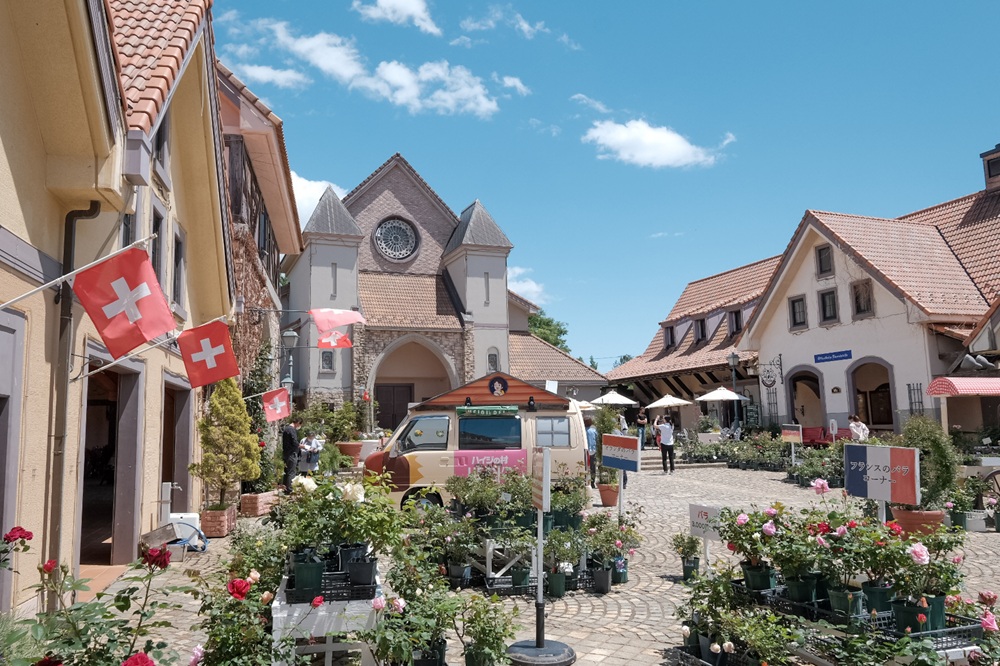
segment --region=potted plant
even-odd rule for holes
[[[582,513],[587,503],[588,498],[585,475],[569,475],[564,465],[559,477],[553,479],[551,497],[551,508],[555,527],[569,527],[573,529],[579,529],[582,523]]]
[[[958,456],[949,438],[937,421],[923,416],[914,416],[907,421],[903,429],[902,438],[904,446],[918,449],[920,454],[919,473],[921,488],[921,501],[919,505],[892,505],[893,516],[907,534],[921,534],[932,532],[942,523],[944,516],[943,506],[957,482]]]
[[[944,504],[945,509],[949,512],[950,521],[952,526],[966,530],[968,529],[968,519],[967,512],[972,511],[975,500],[975,497],[969,493],[965,486],[959,486],[954,489],[948,497]]]
[[[558,528],[551,531],[544,543],[544,554],[548,569],[546,579],[549,595],[556,597],[563,597],[567,588],[567,574],[573,572],[575,563],[579,561],[581,553],[578,532],[566,529]]]
[[[274,430],[267,421],[261,400],[243,400],[251,422],[251,431],[258,439],[260,474],[256,479],[244,480],[241,488],[240,513],[245,516],[256,517],[266,515],[278,498],[278,493],[275,489],[278,452],[274,442]],[[243,396],[257,396],[270,388],[273,380],[271,365],[271,345],[265,341],[261,345],[254,362],[254,368],[243,378],[242,389]]]
[[[616,542],[620,540],[618,522],[609,512],[597,512],[588,515],[584,520],[581,533],[586,548],[594,564],[593,573],[595,584],[594,588],[597,593],[604,594],[609,592],[612,584],[613,568],[619,550],[616,546]]]
[[[679,532],[672,535],[671,540],[672,549],[678,554],[682,561],[683,573],[683,580],[688,581],[697,576],[699,570],[700,560],[698,557],[702,546],[701,539],[683,532]]]
[[[617,505],[619,494],[619,477],[617,469],[607,467],[602,464],[598,466],[598,478],[597,487],[600,495],[602,506],[608,507]]]
[[[399,597],[386,598],[381,596],[374,598],[371,604],[376,613],[376,619],[372,627],[358,633],[358,638],[368,643],[374,657],[380,664],[411,664],[415,666],[443,666],[446,647],[445,635],[448,629],[454,626],[461,601],[460,597],[448,594],[446,586],[432,584],[428,589],[418,588],[421,592],[406,599]]]
[[[532,553],[536,546],[536,534],[532,529],[521,527],[515,527],[505,533],[499,542],[507,561],[511,565],[509,569],[511,577],[512,586],[516,588],[526,586],[529,580],[531,570],[530,566]]]
[[[516,526],[527,528],[535,524],[536,512],[532,503],[532,482],[531,477],[521,470],[512,467],[503,471],[501,485],[501,515],[504,520]]]
[[[769,589],[775,587],[776,583],[775,571],[765,559],[768,543],[776,531],[772,518],[763,511],[754,510],[747,513],[724,506],[716,521],[721,539],[732,552],[743,557],[741,564],[747,588],[753,590]]]
[[[495,595],[488,597],[478,594],[472,594],[464,599],[455,627],[456,633],[463,644],[463,652],[467,666],[490,666],[509,663],[510,659],[507,654],[507,642],[515,639],[515,633],[520,627],[515,621],[519,611],[516,605],[510,613],[500,599]]]
[[[336,518],[338,530],[348,548],[357,544],[363,544],[366,552],[344,561],[342,545],[341,567],[347,570],[354,585],[374,585],[375,561],[378,554],[387,554],[402,538],[402,516],[395,508],[394,502],[390,499],[391,485],[382,477],[365,474],[361,483],[335,484],[332,496],[322,495],[339,506],[339,514]]]
[[[819,570],[825,575],[831,608],[834,612],[850,616],[857,616],[862,613],[864,593],[856,583],[863,569],[862,553],[865,545],[859,536],[857,519],[829,522],[831,531],[816,540],[823,549],[818,561]]]
[[[859,556],[861,569],[867,579],[861,586],[867,600],[868,609],[880,612],[891,610],[891,602],[895,595],[892,585],[893,578],[904,565],[906,556],[904,543],[901,537],[902,528],[892,521],[883,524],[877,521],[866,521],[856,530],[855,535],[859,542]]]
[[[946,595],[957,593],[963,577],[959,567],[963,559],[957,552],[964,543],[965,531],[950,531],[940,525],[936,531],[921,536],[920,540],[912,539],[907,542],[901,569],[897,572],[893,585],[900,596],[892,605],[898,631],[905,632],[907,627],[914,631],[944,629]],[[921,613],[928,619],[924,622],[918,622],[917,617]]]
[[[260,474],[260,449],[257,438],[250,430],[251,422],[243,399],[235,380],[230,378],[216,384],[209,401],[207,415],[197,423],[202,447],[201,461],[188,466],[192,475],[202,480],[205,485],[206,497],[215,496],[216,501],[208,502],[201,519],[202,529],[207,536],[222,537],[227,535],[236,522],[236,507],[226,503],[226,491],[234,490],[238,481],[256,479]]]
[[[438,527],[442,530],[440,538],[444,545],[443,549],[453,587],[462,587],[467,586],[471,573],[471,556],[473,552],[481,543],[481,538],[474,522],[470,518],[460,517]]]

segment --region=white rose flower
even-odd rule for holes
[[[690,636],[691,632],[690,627],[686,625],[683,625],[681,630],[684,637],[687,638]]]
[[[297,476],[292,480],[293,491],[298,490],[310,493],[314,492],[317,488],[317,484],[311,477],[301,476]]]
[[[731,653],[734,652],[734,644],[730,641],[726,641],[722,646],[723,650],[727,653]]]
[[[721,652],[721,646],[717,643],[712,643],[710,647],[711,652],[717,654]]]
[[[364,502],[364,488],[362,484],[358,483],[351,483],[349,482],[339,486],[345,500],[357,502]]]

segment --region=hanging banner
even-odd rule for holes
[[[918,505],[921,500],[919,469],[919,450],[911,448],[846,444],[844,450],[845,487],[849,495],[908,505]]]
[[[602,438],[602,453],[601,464],[607,467],[628,471],[638,472],[640,467],[640,454],[639,441],[637,437],[604,434]]]
[[[264,393],[262,397],[265,413],[266,422],[273,422],[289,416],[291,403],[289,393],[287,389],[283,387]]]
[[[240,373],[232,347],[229,328],[224,322],[214,321],[198,327],[183,331],[178,337],[177,341],[192,389],[236,376]]]

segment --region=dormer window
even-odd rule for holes
[[[826,245],[816,248],[816,269],[817,277],[828,277],[834,275],[834,270],[832,249],[830,245]]]
[[[695,342],[701,342],[707,339],[707,331],[706,320],[703,318],[695,320],[694,324]]]
[[[742,331],[743,324],[742,311],[740,310],[729,311],[729,332],[730,336],[734,336]]]
[[[664,346],[667,350],[675,345],[674,330],[674,326],[665,326],[664,329]]]
[[[986,183],[986,188],[989,192],[1000,188],[1000,143],[995,148],[980,155],[983,161]]]

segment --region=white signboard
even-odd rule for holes
[[[690,531],[692,536],[701,537],[706,540],[710,540],[721,541],[720,536],[711,522],[719,516],[719,508],[709,506],[689,504],[690,526]]]
[[[532,468],[532,501],[535,508],[544,512],[550,511],[551,493],[551,450],[547,448],[535,450]]]

